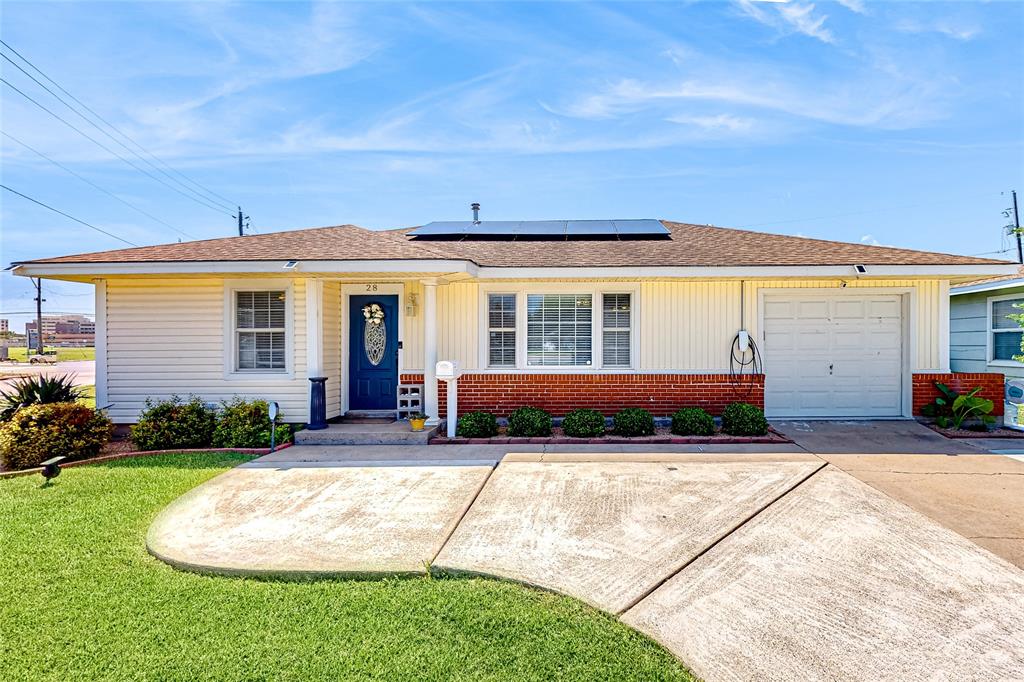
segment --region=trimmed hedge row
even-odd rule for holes
[[[768,434],[768,423],[761,409],[751,404],[738,402],[727,405],[722,416],[722,432],[730,435],[743,436],[762,436]],[[508,418],[508,435],[514,437],[543,437],[551,435],[553,422],[551,415],[542,409],[525,406],[513,411]],[[566,437],[591,438],[603,436],[606,432],[605,418],[600,412],[590,409],[578,409],[565,414],[561,426]],[[712,436],[715,430],[714,418],[702,408],[681,408],[672,417],[671,433],[686,436]],[[627,408],[614,415],[612,432],[616,435],[626,437],[655,435],[655,423],[650,411],[638,408]],[[465,414],[458,418],[455,435],[466,438],[489,438],[498,434],[497,418],[492,413],[479,411]]]
[[[176,395],[162,401],[147,399],[139,420],[130,430],[130,439],[139,450],[166,450],[210,447],[229,448],[257,448],[270,446],[270,426],[267,402],[262,400],[247,401],[239,397],[222,403],[219,413],[207,407],[199,397],[193,396],[186,401]],[[282,444],[291,440],[291,428],[286,424],[276,425],[276,443]]]

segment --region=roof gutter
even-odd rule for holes
[[[384,273],[423,273],[427,275],[458,273],[481,279],[508,280],[512,279],[611,278],[764,278],[827,277],[845,279],[889,277],[932,277],[947,278],[1000,276],[1018,273],[1018,264],[936,265],[852,265],[811,266],[613,267],[501,267],[479,266],[468,260],[403,259],[393,260],[224,261],[99,263],[14,263],[12,268],[15,275],[44,277],[138,275],[266,274],[293,275],[300,273],[333,274]]]

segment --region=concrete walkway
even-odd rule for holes
[[[147,539],[152,553],[180,568],[227,574],[334,575],[423,572],[427,567],[492,575],[570,594],[611,613],[665,645],[706,680],[775,679],[1024,680],[1024,572],[812,454],[616,453],[531,452],[506,456],[495,468],[488,453],[454,446],[433,446],[418,454],[444,459],[424,465],[398,453],[354,448],[340,461],[296,447],[234,469],[192,491],[159,514]]]

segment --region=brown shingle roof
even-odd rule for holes
[[[670,240],[640,241],[419,241],[407,236],[409,229],[374,231],[350,225],[132,248],[27,261],[33,263],[100,263],[295,260],[349,260],[446,259],[469,260],[481,266],[506,267],[581,267],[835,265],[942,265],[1007,264],[999,260],[830,241],[663,221],[673,234]]]
[[[957,288],[967,287],[985,284],[995,284],[1001,282],[1008,282],[1024,278],[1024,266],[1019,266],[1016,274],[985,278],[958,283]]]

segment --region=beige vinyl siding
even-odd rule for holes
[[[225,353],[228,340],[225,331],[225,282],[220,279],[193,278],[165,279],[141,279],[111,279],[107,281],[107,401],[112,404],[109,413],[115,423],[130,423],[136,420],[146,398],[162,399],[174,395],[198,394],[204,401],[218,402],[238,395],[276,400],[280,403],[284,420],[300,422],[307,419],[308,392],[305,365],[305,293],[303,280],[294,280],[292,296],[295,316],[292,324],[294,376],[252,375],[233,380],[226,375]]]
[[[758,325],[758,292],[763,289],[792,288],[842,288],[842,280],[759,280],[649,281],[641,283],[638,310],[639,371],[718,372],[728,370],[730,344],[742,324],[756,341],[760,339]],[[438,307],[439,359],[457,359],[465,369],[479,369],[478,343],[486,343],[486,338],[479,339],[479,286],[467,281],[438,287]],[[910,314],[915,323],[915,371],[941,370],[940,339],[943,324],[941,310],[949,284],[938,280],[851,280],[845,281],[848,288],[903,288],[915,290],[914,309]],[[507,282],[510,291],[521,283]]]
[[[328,379],[325,386],[326,394],[326,407],[328,419],[341,413],[341,384],[343,375],[341,365],[341,307],[340,286],[338,282],[326,281],[323,288],[322,318],[323,322],[323,366],[324,374]]]
[[[479,365],[478,339],[479,335],[479,285],[474,282],[459,282],[438,287],[438,359],[458,361],[463,369],[477,369]]]
[[[733,338],[739,329],[740,317],[740,281],[658,281],[641,284],[639,312],[640,330],[640,369],[651,371],[677,370],[682,371],[722,371],[728,368],[728,352]]]
[[[424,368],[423,363],[423,346],[424,322],[423,311],[424,291],[423,287],[419,281],[409,281],[404,284],[404,307],[408,308],[414,298],[416,302],[414,316],[407,315],[405,309],[399,312],[405,316],[403,322],[403,330],[402,371],[422,372]]]

